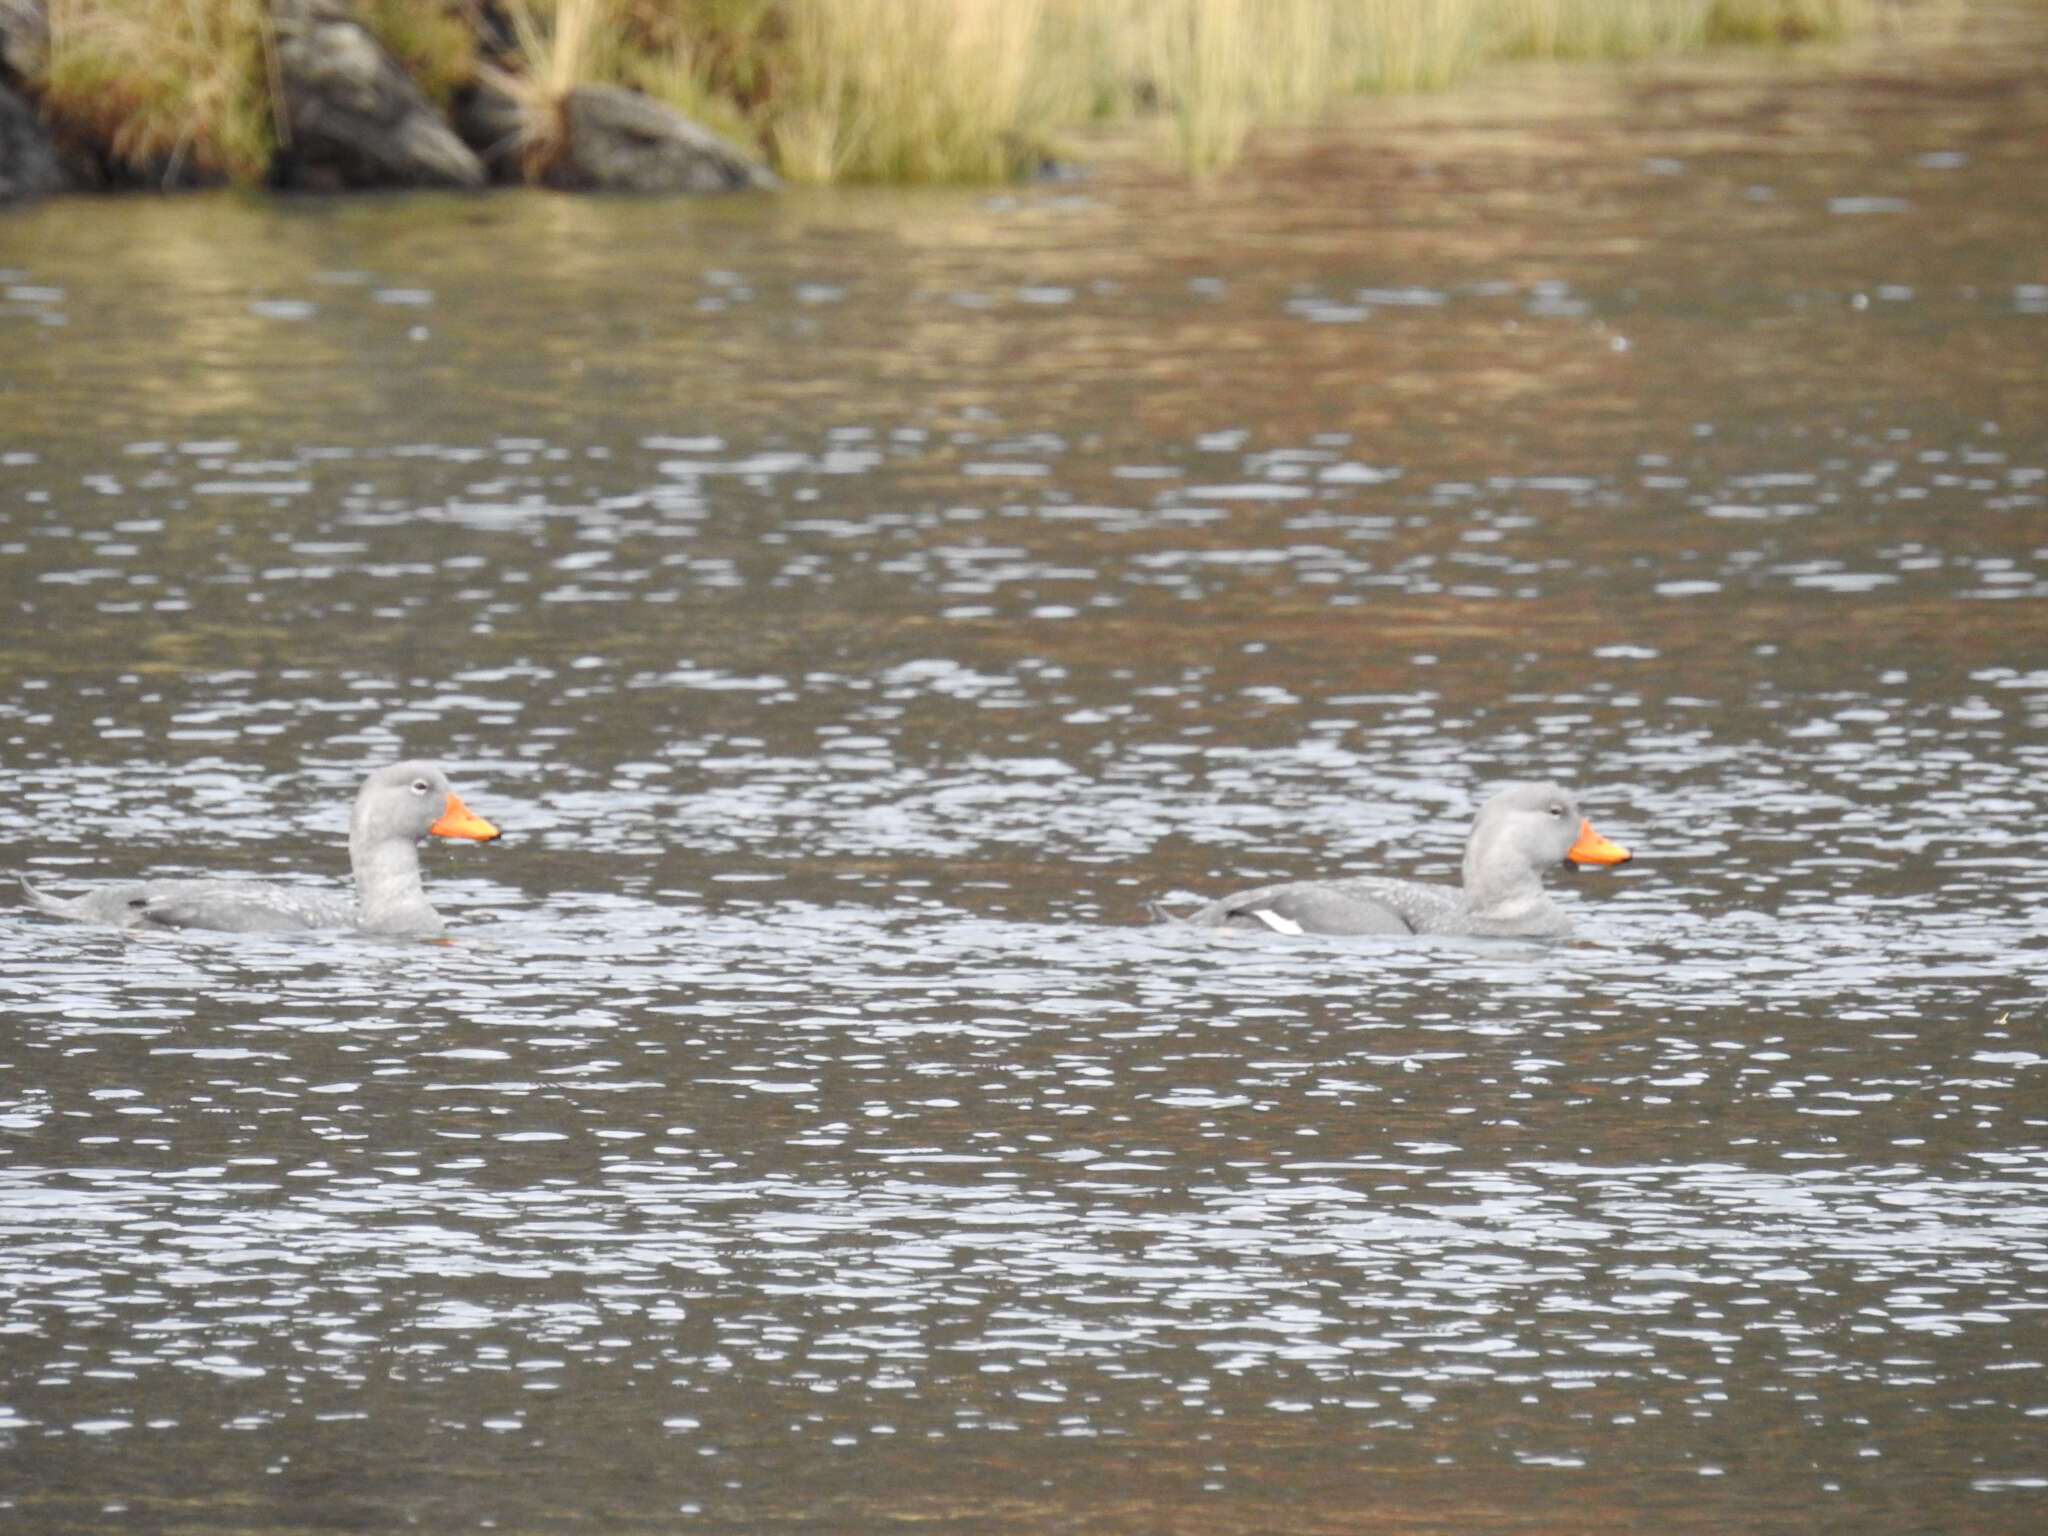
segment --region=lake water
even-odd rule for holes
[[[403,754],[438,758],[503,841],[426,850],[450,943],[121,935],[0,908],[0,1529],[63,1531],[997,1532],[2023,1531],[2048,1520],[2048,831],[2048,268],[2040,12],[1980,7],[1949,30],[1856,53],[1549,75],[1265,138],[1244,172],[1202,191],[1140,168],[1010,191],[854,191],[696,204],[545,197],[56,201],[0,217],[0,864],[44,881],[227,870],[339,882],[347,802],[365,769]],[[1202,935],[1153,924],[1150,901],[1358,869],[1451,879],[1473,807],[1495,781],[1540,774],[1568,781],[1632,865],[1551,879],[1579,934],[1559,947]]]

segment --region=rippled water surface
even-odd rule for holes
[[[1388,106],[1261,146],[1245,173],[1203,192],[1133,170],[1002,194],[857,192],[705,204],[534,199],[56,202],[0,218],[0,862],[52,885],[165,871],[340,881],[347,800],[369,765],[431,755],[505,839],[426,852],[450,943],[114,934],[0,909],[0,1526],[39,1531],[2024,1531],[2048,1504],[2048,1121],[2040,992],[2048,955],[2048,303],[2038,19],[1991,9],[1955,33],[1860,56],[1531,78],[1526,95]],[[1451,878],[1474,804],[1502,777],[1564,779],[1635,863],[1552,880],[1579,936],[1557,947],[1192,934],[1151,922],[1152,900],[1350,869]]]

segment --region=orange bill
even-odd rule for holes
[[[452,790],[448,795],[444,813],[428,830],[438,836],[486,841],[496,839],[501,835],[498,829],[488,821],[470,810]]]
[[[1611,841],[1595,831],[1589,819],[1582,818],[1579,838],[1566,854],[1567,859],[1576,864],[1611,865],[1628,861],[1633,856],[1629,850]]]

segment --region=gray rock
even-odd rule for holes
[[[478,155],[495,181],[513,183],[523,180],[520,150],[524,119],[518,101],[486,74],[458,92],[451,116],[456,131],[470,149]]]
[[[33,106],[4,83],[0,83],[0,203],[64,190],[68,180]]]
[[[0,77],[13,76],[11,81],[0,79],[0,83],[17,83],[38,73],[47,54],[48,42],[48,20],[42,0],[0,0]]]
[[[320,189],[386,186],[479,186],[486,180],[483,166],[357,18],[350,0],[271,0],[289,140],[281,149],[278,179],[284,185]]]
[[[572,88],[565,101],[566,146],[544,177],[547,184],[564,189],[640,193],[704,193],[775,187],[779,182],[767,168],[707,128],[654,98],[611,86],[588,84]]]

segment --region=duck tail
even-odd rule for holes
[[[14,877],[31,903],[38,908],[54,915],[75,919],[78,915],[75,902],[52,895],[35,885],[26,873],[15,871]]]
[[[59,900],[38,888],[26,873],[14,871],[10,872],[32,904],[45,910],[55,910]]]

